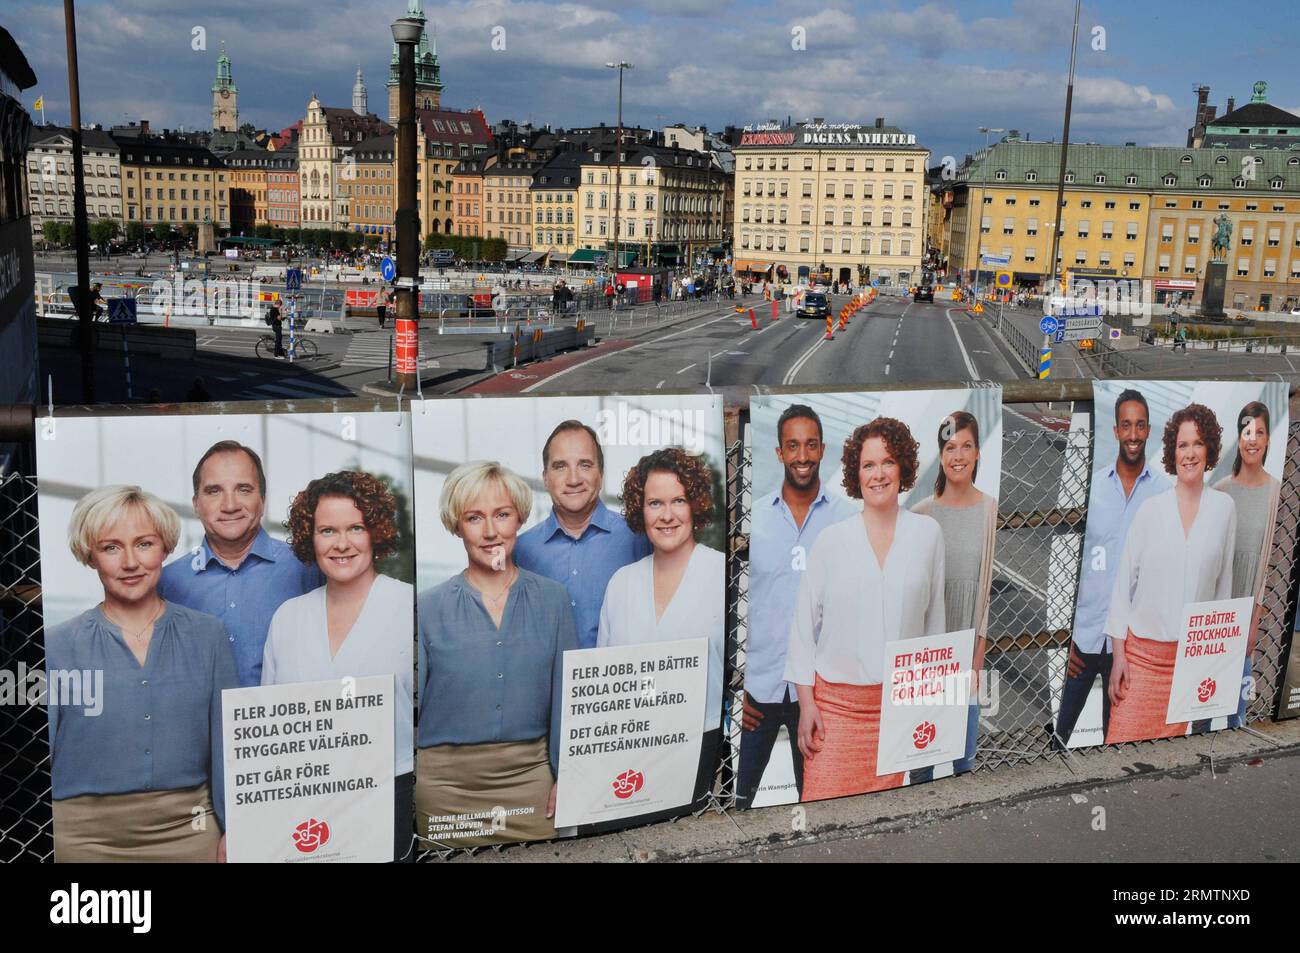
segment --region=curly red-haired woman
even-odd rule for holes
[[[1114,743],[1186,735],[1188,722],[1166,723],[1177,647],[1185,604],[1231,598],[1237,519],[1233,497],[1206,485],[1206,476],[1219,462],[1223,431],[1210,407],[1193,403],[1172,414],[1163,432],[1163,465],[1176,481],[1172,488],[1146,500],[1137,511],[1126,538],[1104,631],[1113,644],[1113,662],[1108,686],[1112,707],[1105,742]]]
[[[645,455],[625,476],[623,492],[624,514],[629,529],[647,536],[653,548],[651,554],[618,570],[608,583],[600,615],[597,646],[602,647],[702,638],[708,639],[708,663],[702,751],[694,798],[703,796],[721,733],[723,659],[725,642],[725,555],[696,541],[698,532],[710,524],[718,507],[713,498],[713,472],[703,459],[671,446]]]
[[[800,708],[798,742],[805,759],[802,800],[810,801],[902,786],[904,774],[876,774],[886,642],[945,632],[945,552],[941,528],[933,518],[900,508],[900,495],[915,485],[918,469],[918,446],[904,422],[883,417],[856,428],[843,447],[843,485],[850,497],[863,500],[862,515],[827,527],[814,541],[797,598],[784,679],[795,685]]]
[[[293,499],[287,523],[291,548],[302,563],[315,563],[327,580],[323,586],[282,603],[272,618],[263,655],[262,685],[272,685],[392,674],[394,682],[395,859],[402,860],[411,854],[414,777],[413,647],[414,643],[413,585],[379,573],[375,564],[397,550],[398,534],[395,500],[390,490],[376,476],[360,471],[338,471],[312,481]]]

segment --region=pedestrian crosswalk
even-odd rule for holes
[[[297,375],[268,380],[263,375],[243,374],[239,375],[211,375],[212,379],[221,383],[217,387],[223,392],[229,392],[233,395],[226,399],[243,400],[298,398],[344,398],[353,396],[353,390],[340,383],[326,378]]]
[[[382,368],[389,366],[391,350],[393,346],[393,335],[385,332],[371,332],[352,335],[342,362],[343,367]],[[424,355],[422,345],[419,363],[420,370],[439,367],[439,362]]]

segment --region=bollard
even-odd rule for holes
[[[827,326],[825,340],[833,340],[833,335],[832,331],[833,325],[833,317],[828,312],[827,321]]]
[[[772,309],[771,320],[774,322],[778,320],[778,309],[779,307],[778,302],[774,300],[772,303]]]
[[[749,308],[748,311],[751,322],[751,329],[757,330],[758,326],[756,316],[753,308]]]

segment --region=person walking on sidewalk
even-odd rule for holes
[[[381,288],[378,295],[376,307],[376,311],[379,328],[383,329],[385,326],[387,310],[389,304],[392,299],[392,293]]]

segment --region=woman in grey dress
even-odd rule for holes
[[[945,614],[949,632],[975,628],[976,636],[965,757],[954,762],[954,774],[971,770],[977,742],[979,705],[974,695],[983,661],[992,570],[992,557],[997,514],[997,500],[974,486],[980,459],[979,421],[969,412],[955,411],[943,420],[937,435],[941,466],[935,482],[935,493],[912,507],[913,512],[933,517],[941,526],[945,548]],[[911,771],[909,784],[931,779],[932,767]]]
[[[1269,449],[1271,425],[1269,410],[1263,402],[1253,401],[1244,406],[1238,415],[1238,445],[1232,475],[1214,484],[1214,488],[1228,494],[1236,505],[1237,523],[1233,570],[1232,598],[1251,597],[1255,604],[1247,646],[1246,662],[1243,674],[1243,688],[1249,683],[1257,630],[1262,607],[1268,561],[1280,494],[1280,482],[1263,469]],[[1243,690],[1237,715],[1230,719],[1230,727],[1239,727],[1244,721],[1248,692]]]

